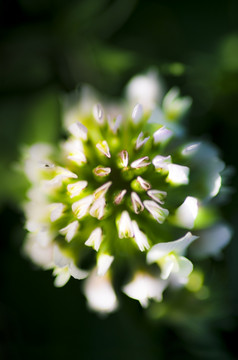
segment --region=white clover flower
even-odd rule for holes
[[[180,226],[190,229],[194,228],[194,223],[198,214],[198,200],[194,197],[188,196],[181,205],[177,208],[175,213],[176,223]]]
[[[79,104],[68,109],[65,116],[65,126],[67,130],[67,137],[57,148],[46,144],[36,144],[29,148],[25,155],[24,170],[31,184],[27,194],[28,200],[23,206],[26,219],[25,227],[29,233],[24,246],[25,253],[39,266],[45,269],[52,268],[56,287],[63,286],[72,277],[84,281],[83,289],[90,308],[99,312],[106,313],[116,310],[118,306],[118,294],[113,287],[115,283],[130,297],[139,301],[142,306],[148,306],[149,300],[162,301],[162,293],[175,280],[181,284],[185,284],[193,268],[192,259],[184,257],[186,248],[200,236],[191,247],[191,253],[197,253],[203,256],[219,254],[230,238],[226,230],[215,223],[209,223],[201,217],[204,210],[212,212],[209,200],[217,195],[222,185],[222,172],[224,165],[213,146],[201,141],[191,142],[186,136],[180,121],[186,112],[191,101],[187,98],[181,98],[175,88],[166,95],[160,107],[158,101],[161,96],[161,87],[156,76],[152,73],[134,78],[127,87],[128,97],[123,106],[110,104],[100,105],[97,94],[84,88]],[[130,272],[127,278],[132,280],[126,284],[116,277],[126,269]]]
[[[101,313],[109,313],[114,311],[118,308],[118,303],[117,298],[110,279],[108,275],[98,275],[97,271],[93,270],[90,275],[86,280],[84,286],[84,292],[88,302],[88,306],[92,309]]]
[[[180,95],[179,89],[175,88],[172,88],[167,94],[164,98],[163,101],[162,108],[166,118],[172,121],[176,120],[180,117],[184,115],[190,107],[191,105],[191,99],[188,97],[181,98],[179,95]]]
[[[103,253],[99,255],[97,259],[97,274],[101,276],[105,275],[110,267],[114,259],[114,257],[109,255],[110,254]]]
[[[158,276],[154,276],[148,273],[142,272],[137,272],[131,282],[130,282],[123,287],[123,292],[128,296],[134,299],[138,300],[143,307],[147,307],[149,304],[149,299],[154,299],[157,301],[162,301],[162,294],[168,283],[162,279]]]
[[[193,236],[189,231],[185,236],[177,240],[165,243],[160,243],[153,246],[149,251],[147,255],[147,259],[148,263],[157,262],[161,269],[161,278],[165,280],[169,278],[170,274],[172,273],[176,274],[177,281],[180,283],[187,283],[188,277],[192,271],[193,265],[190,260],[183,256],[187,248],[192,242],[198,238],[197,236]]]
[[[162,95],[162,89],[161,82],[158,81],[158,76],[155,71],[151,70],[146,74],[142,75],[138,75],[131,79],[126,89],[126,93],[128,100],[130,104],[140,104],[140,113],[142,113],[142,106],[146,111],[150,111],[160,102]]]
[[[71,258],[64,256],[56,244],[54,247],[54,268],[53,275],[55,275],[55,279],[54,284],[57,287],[61,287],[65,285],[67,283],[71,276],[79,280],[86,278],[88,274],[88,272],[80,269],[76,266]]]
[[[53,259],[54,251],[54,245],[52,244],[41,245],[38,241],[37,242],[35,236],[30,233],[27,237],[24,246],[24,253],[31,258],[34,263],[44,269],[51,269],[54,265],[54,257]]]

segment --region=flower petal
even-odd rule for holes
[[[122,165],[124,168],[128,166],[129,156],[127,151],[125,150],[124,150],[120,152],[119,157],[120,155]]]
[[[144,210],[144,206],[143,203],[142,203],[140,198],[137,193],[133,192],[131,194],[131,199],[133,207],[135,213],[138,214]]]
[[[96,200],[105,196],[106,193],[112,184],[112,182],[110,181],[106,183],[102,185],[102,186],[95,190],[94,195],[94,199]]]
[[[79,227],[79,224],[77,220],[75,221],[74,221],[65,227],[59,230],[59,233],[63,234],[68,242],[69,242],[73,239],[76,234]]]
[[[97,260],[97,274],[100,276],[104,276],[110,267],[114,259],[114,256],[111,256],[107,254],[100,254]]]
[[[93,195],[89,195],[89,196],[83,198],[76,202],[72,204],[72,209],[76,217],[79,219],[86,215],[93,200]]]
[[[167,196],[167,192],[158,190],[149,190],[147,193],[153,200],[161,204],[165,204],[164,203],[163,199]]]
[[[146,180],[139,176],[138,176],[136,180],[137,180],[137,181],[141,187],[142,189],[146,191],[150,189],[151,187],[150,183],[146,181]]]
[[[164,143],[172,137],[173,133],[172,131],[168,129],[164,126],[161,127],[161,128],[156,131],[153,135],[154,141],[155,144],[162,143]]]
[[[166,217],[169,215],[169,211],[168,210],[163,208],[156,203],[156,202],[149,200],[145,200],[143,203],[145,207],[155,219],[155,220],[161,224],[165,221]]]
[[[53,271],[53,275],[55,275],[56,276],[54,282],[54,286],[57,287],[62,287],[69,281],[71,274],[70,276],[69,270],[67,265],[66,267],[62,268],[57,268]]]
[[[63,143],[63,150],[67,158],[75,162],[80,165],[83,163],[86,163],[87,161],[84,151],[83,145],[80,139],[71,139]]]
[[[150,247],[148,241],[148,240],[145,234],[140,230],[136,221],[132,221],[132,225],[134,234],[134,237],[135,241],[139,248],[142,252],[144,251]]]
[[[68,265],[71,259],[63,255],[61,251],[57,245],[55,245],[54,248],[53,253],[53,257],[54,263],[57,268],[63,268]]]
[[[100,105],[102,104],[96,104],[93,108],[93,114],[95,119],[99,124],[103,124],[104,120],[104,111],[102,106]]]
[[[163,110],[166,115],[166,118],[170,120],[171,121],[175,121],[182,117],[187,111],[191,105],[192,100],[188,97],[179,97],[179,90],[175,87],[168,92],[164,98],[162,106]]]
[[[134,108],[132,114],[132,119],[135,124],[137,124],[141,119],[143,115],[143,108],[141,104],[137,104]]]
[[[63,178],[78,178],[78,176],[76,174],[65,168],[58,166],[56,170],[57,174]]]
[[[88,276],[88,272],[84,270],[79,269],[77,266],[75,266],[73,262],[70,262],[69,267],[69,272],[72,277],[79,280],[86,278]]]
[[[108,144],[106,140],[104,140],[96,144],[96,148],[104,155],[109,158],[111,157],[110,150]]]
[[[116,134],[118,130],[119,129],[122,122],[122,115],[120,114],[118,115],[117,115],[116,119],[113,121],[110,115],[108,115],[108,123],[110,128],[114,134]]]
[[[164,156],[158,155],[152,160],[152,164],[155,166],[156,170],[163,170],[168,171],[169,169],[169,164],[171,164],[171,156]]]
[[[115,196],[114,203],[117,205],[119,205],[122,201],[124,197],[127,192],[127,190],[125,189],[121,191],[120,192],[116,197]]]
[[[217,175],[216,179],[215,177],[213,188],[211,190],[210,195],[211,197],[215,197],[219,192],[222,184],[222,179],[220,175]]]
[[[129,83],[127,87],[127,97],[130,103],[133,104],[138,103],[142,104],[146,112],[151,110],[157,105],[155,104],[159,102],[162,91],[161,87],[161,83],[159,81],[158,76],[156,72],[151,70],[145,74],[141,74],[134,77]]]
[[[26,239],[26,241],[23,249],[25,254],[36,264],[44,269],[49,269],[53,267],[54,266],[53,257],[53,247],[52,243],[43,246],[38,242],[35,239],[35,234],[29,234]]]
[[[145,167],[149,165],[150,165],[151,161],[150,163],[149,158],[150,157],[146,156],[145,157],[138,159],[132,162],[130,166],[133,168],[139,169],[137,168]]]
[[[119,238],[131,238],[134,236],[132,224],[129,214],[127,211],[123,211],[120,218],[118,225],[118,232]]]
[[[74,136],[83,140],[87,140],[87,134],[88,130],[87,129],[84,125],[77,121],[78,122],[73,123],[69,126],[69,130],[73,136]]]
[[[101,313],[108,313],[112,312],[116,310],[118,306],[118,302],[109,277],[107,275],[101,276],[97,275],[96,268],[84,282],[84,292],[88,302],[89,307],[93,310],[97,311]]]
[[[186,258],[182,256],[181,255],[178,259],[179,270],[176,274],[176,280],[181,284],[185,284],[188,282],[188,278],[193,269],[193,265],[191,261]]]
[[[100,220],[101,219],[103,218],[104,214],[105,204],[106,206],[105,198],[103,197],[101,197],[94,201],[94,202],[91,207],[89,212],[91,216],[92,216]]]
[[[68,159],[73,161],[77,163],[79,165],[83,164],[81,163],[86,163],[87,161],[85,154],[83,152],[79,152],[76,154],[70,155],[67,157]]]
[[[165,280],[169,278],[170,274],[173,272],[178,272],[179,268],[177,258],[172,254],[167,256],[166,256],[158,262],[161,268],[161,276],[160,274],[161,279]]]
[[[173,252],[178,253],[176,254],[182,255],[185,251],[188,246],[195,240],[199,237],[192,235],[189,231],[185,236],[177,240],[169,242],[158,243],[151,248],[147,255],[147,259],[148,263],[151,263],[156,262],[163,257]]]
[[[59,219],[62,215],[65,207],[63,203],[52,203],[54,204],[50,204],[51,214],[50,213],[50,218],[51,222],[53,222]]]
[[[87,181],[81,180],[83,181],[79,181],[75,183],[69,184],[67,186],[67,190],[70,194],[70,198],[72,198],[79,195],[82,191],[83,190],[87,187],[88,183]]]
[[[57,166],[55,170],[56,170],[56,176],[50,180],[45,180],[45,182],[44,182],[46,186],[50,186],[55,187],[61,186],[62,182],[64,179],[73,178],[77,178],[78,176],[74,173],[65,168]]]
[[[85,245],[93,248],[97,251],[98,251],[102,241],[102,230],[99,226],[98,228],[94,229],[87,240],[86,239]]]
[[[138,300],[143,307],[147,307],[149,303],[149,299],[154,299],[157,301],[162,301],[162,294],[167,285],[167,282],[162,280],[158,277],[156,277],[144,272],[137,272],[134,277],[133,280],[123,287],[123,292],[128,296],[133,299]]]
[[[167,178],[167,182],[170,182],[176,185],[185,185],[189,183],[189,169],[187,166],[183,166],[175,164],[170,164],[169,163],[168,168],[169,173]]]
[[[178,225],[189,229],[192,229],[194,225],[194,222],[197,216],[198,212],[198,201],[195,197],[188,196],[180,207],[176,210],[175,215],[175,220]]]
[[[182,155],[186,156],[190,156],[195,154],[198,150],[201,144],[200,142],[195,142],[197,143],[190,143],[190,144],[185,146],[182,150],[182,152],[181,150]]]
[[[141,132],[138,137],[136,141],[136,150],[137,150],[145,144],[150,138],[151,137],[147,137],[143,139],[144,135],[143,132]]]

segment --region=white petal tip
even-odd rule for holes
[[[167,195],[167,192],[158,190],[150,190],[147,192],[148,196],[149,196],[155,201],[161,204],[164,204],[164,199]]]
[[[102,276],[98,276],[95,271],[85,280],[84,286],[84,292],[88,302],[89,307],[93,310],[98,312],[102,314],[107,314],[112,312],[116,310],[118,306],[118,302],[113,288],[111,282],[110,278],[106,275]]]
[[[86,215],[88,212],[90,206],[93,200],[93,195],[89,195],[89,196],[83,198],[76,202],[72,204],[72,209],[76,217],[79,219]]]
[[[135,213],[138,214],[144,210],[144,206],[140,198],[137,193],[133,192],[131,194],[131,199],[133,208]]]
[[[146,156],[142,158],[136,160],[131,163],[131,167],[136,169],[140,168],[145,167],[151,164],[151,163],[148,156]]]
[[[112,184],[112,182],[110,181],[106,183],[97,189],[96,190],[94,193],[94,199],[96,200],[105,196],[105,195]]]
[[[150,188],[151,190],[151,186],[150,183],[143,179],[142,177],[138,176],[137,179],[136,179],[140,186],[143,190],[148,191]]]
[[[93,108],[93,114],[95,119],[99,124],[103,124],[104,120],[104,111],[102,106],[100,105],[102,104],[96,104]]]
[[[168,168],[169,173],[167,178],[166,181],[171,183],[175,185],[187,185],[189,182],[189,169],[187,166],[183,166],[175,164],[170,164],[169,163]]]
[[[194,222],[197,216],[198,212],[198,201],[196,198],[188,196],[183,203],[176,211],[175,216],[177,224],[188,229],[192,229],[194,225]]]
[[[162,144],[166,142],[172,137],[173,133],[172,131],[168,129],[163,126],[153,134],[154,142],[156,144],[162,143]]]
[[[103,218],[104,214],[105,204],[106,206],[105,198],[103,197],[101,197],[94,201],[94,202],[91,207],[89,212],[91,216],[97,218],[99,220]]]
[[[141,132],[138,137],[136,141],[136,150],[137,150],[143,146],[150,138],[150,137],[143,138],[145,137],[144,136],[143,132]]]
[[[128,166],[129,156],[127,151],[126,150],[122,150],[124,151],[121,151],[119,155],[120,157],[122,166],[125,168]]]
[[[74,136],[83,140],[87,140],[87,135],[88,131],[86,127],[82,124],[79,122],[75,122],[69,126],[69,130],[73,136]]]
[[[149,200],[145,200],[143,203],[145,207],[148,211],[154,218],[155,220],[161,224],[165,221],[166,217],[169,215],[169,211],[168,210],[163,208],[156,203],[155,201]]]
[[[51,222],[55,222],[57,220],[63,215],[63,211],[65,207],[62,203],[54,203],[56,204],[52,204],[50,205],[51,211],[50,218]]]
[[[118,225],[118,232],[119,238],[132,238],[134,235],[133,231],[132,224],[129,214],[127,211],[123,211],[120,218]]]
[[[77,182],[72,184],[68,184],[67,187],[67,191],[69,192],[70,196],[70,198],[72,198],[76,196],[80,195],[81,192],[87,187],[88,183],[87,181],[79,181]]]
[[[91,247],[97,251],[99,250],[102,240],[102,230],[99,226],[98,228],[94,229],[87,240],[86,239],[85,245]]]
[[[114,202],[116,205],[119,205],[122,201],[124,197],[127,192],[127,190],[123,189],[125,190],[123,190],[115,197]]]
[[[100,276],[104,276],[110,267],[114,259],[114,257],[107,254],[102,254],[98,257],[97,264],[97,274]]]
[[[141,104],[137,104],[134,108],[132,114],[132,119],[136,125],[139,121],[140,121],[143,115],[143,108]]]
[[[104,140],[96,144],[96,148],[104,155],[109,158],[111,158],[110,150],[108,145],[107,141]]]

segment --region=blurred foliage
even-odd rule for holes
[[[79,89],[83,83],[89,83],[107,95],[118,96],[131,76],[152,67],[158,70],[168,88],[175,85],[181,88],[182,94],[193,97],[193,105],[189,121],[187,125],[194,136],[206,135],[222,149],[223,157],[228,165],[237,166],[236,145],[238,128],[238,28],[237,24],[238,2],[234,0],[223,2],[209,1],[123,0],[8,0],[0,4],[1,27],[0,38],[1,63],[0,68],[0,117],[1,121],[0,144],[0,200],[3,232],[1,238],[1,275],[0,328],[1,338],[0,357],[4,359],[52,358],[63,359],[68,356],[83,359],[128,359],[132,357],[151,360],[172,358],[181,359],[236,359],[238,355],[236,344],[232,338],[238,327],[237,243],[237,193],[233,194],[231,203],[227,202],[222,209],[225,218],[232,223],[235,234],[222,262],[211,261],[208,265],[209,285],[212,290],[211,300],[191,304],[191,297],[182,294],[182,299],[174,298],[174,304],[159,304],[152,307],[149,318],[133,300],[124,299],[121,311],[101,321],[97,316],[88,312],[77,281],[72,281],[63,289],[54,289],[48,273],[32,271],[30,264],[19,256],[19,249],[24,236],[22,216],[15,203],[20,200],[25,185],[14,169],[23,144],[28,144],[38,141],[56,141],[61,135],[61,107],[63,95]],[[171,307],[170,316],[159,317],[164,311],[163,306]],[[232,178],[232,187],[236,187],[238,177],[236,173]]]

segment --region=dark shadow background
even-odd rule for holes
[[[89,83],[105,94],[112,96],[121,96],[123,87],[132,76],[153,67],[159,71],[168,89],[175,85],[180,87],[182,94],[189,95],[194,99],[188,126],[194,136],[207,135],[221,150],[224,161],[235,169],[237,164],[238,98],[238,4],[236,0],[219,1],[111,0],[8,0],[0,3],[0,174],[1,246],[0,261],[1,286],[0,313],[0,359],[24,360],[29,359],[128,359],[135,358],[139,360],[175,359],[203,359],[225,360],[238,358],[236,342],[238,323],[238,262],[237,223],[238,215],[236,191],[222,207],[223,217],[233,226],[234,232],[233,240],[226,250],[222,262],[211,261],[210,266],[215,274],[214,280],[219,290],[219,307],[208,326],[212,335],[206,340],[202,333],[206,327],[193,334],[168,321],[150,321],[137,303],[123,297],[120,311],[104,319],[88,311],[78,282],[72,279],[63,289],[54,289],[50,272],[37,271],[19,252],[24,237],[23,216],[16,203],[22,198],[23,181],[12,169],[12,164],[18,160],[20,144],[38,141],[56,141],[61,136],[61,100],[63,95],[79,89],[82,83]],[[230,182],[232,187],[236,189],[237,175],[235,171]],[[196,322],[199,318],[193,317],[191,321]]]

